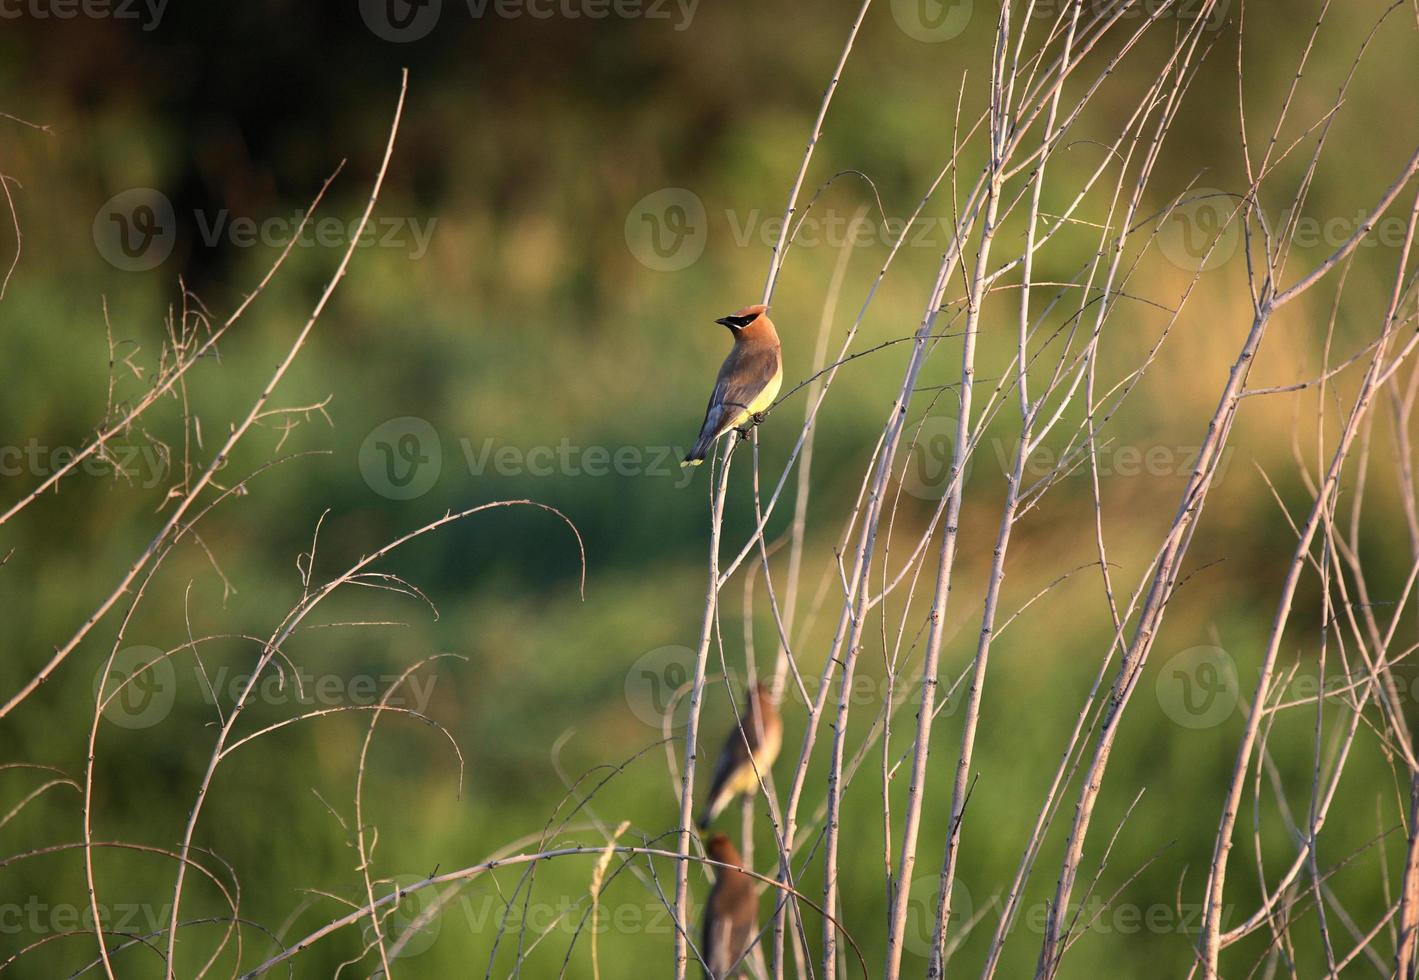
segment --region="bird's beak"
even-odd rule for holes
[[[735,326],[734,319],[732,316],[726,316],[717,319],[714,321],[716,324],[723,325],[727,327],[731,327]]]

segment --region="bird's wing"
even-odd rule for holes
[[[729,779],[747,762],[748,756],[743,737],[736,725],[727,740],[717,760],[711,783],[710,791],[706,799],[706,807],[712,809]]]
[[[763,390],[769,385],[780,369],[780,357],[778,348],[765,345],[735,346],[722,366],[709,402],[700,438],[713,438],[729,428]]]

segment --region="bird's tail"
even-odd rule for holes
[[[701,831],[706,830],[725,808],[733,796],[733,792],[726,787],[717,787],[706,804],[698,822],[698,826]]]
[[[702,464],[714,441],[713,435],[708,436],[702,435],[682,462],[680,466],[697,466]]]

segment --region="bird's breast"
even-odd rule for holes
[[[781,363],[772,377],[761,392],[755,396],[748,407],[748,414],[752,415],[766,410],[773,402],[781,388],[783,375]]]

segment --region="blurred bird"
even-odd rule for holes
[[[767,686],[760,683],[746,691],[746,701],[743,714],[728,736],[716,764],[709,795],[699,822],[700,829],[706,828],[739,793],[752,795],[758,791],[760,778],[767,775],[780,750],[782,738],[782,723]]]
[[[765,305],[755,304],[714,321],[729,328],[734,337],[734,346],[721,367],[698,439],[681,465],[700,465],[717,438],[752,418],[756,425],[761,419],[761,413],[771,405],[782,384],[782,363],[780,342]]]
[[[758,931],[758,901],[753,878],[741,870],[744,860],[726,834],[715,834],[708,842],[707,848],[710,859],[733,867],[714,867],[715,881],[707,899],[703,929],[702,954],[706,967],[705,980],[724,980],[732,976],[732,970],[745,956]]]

